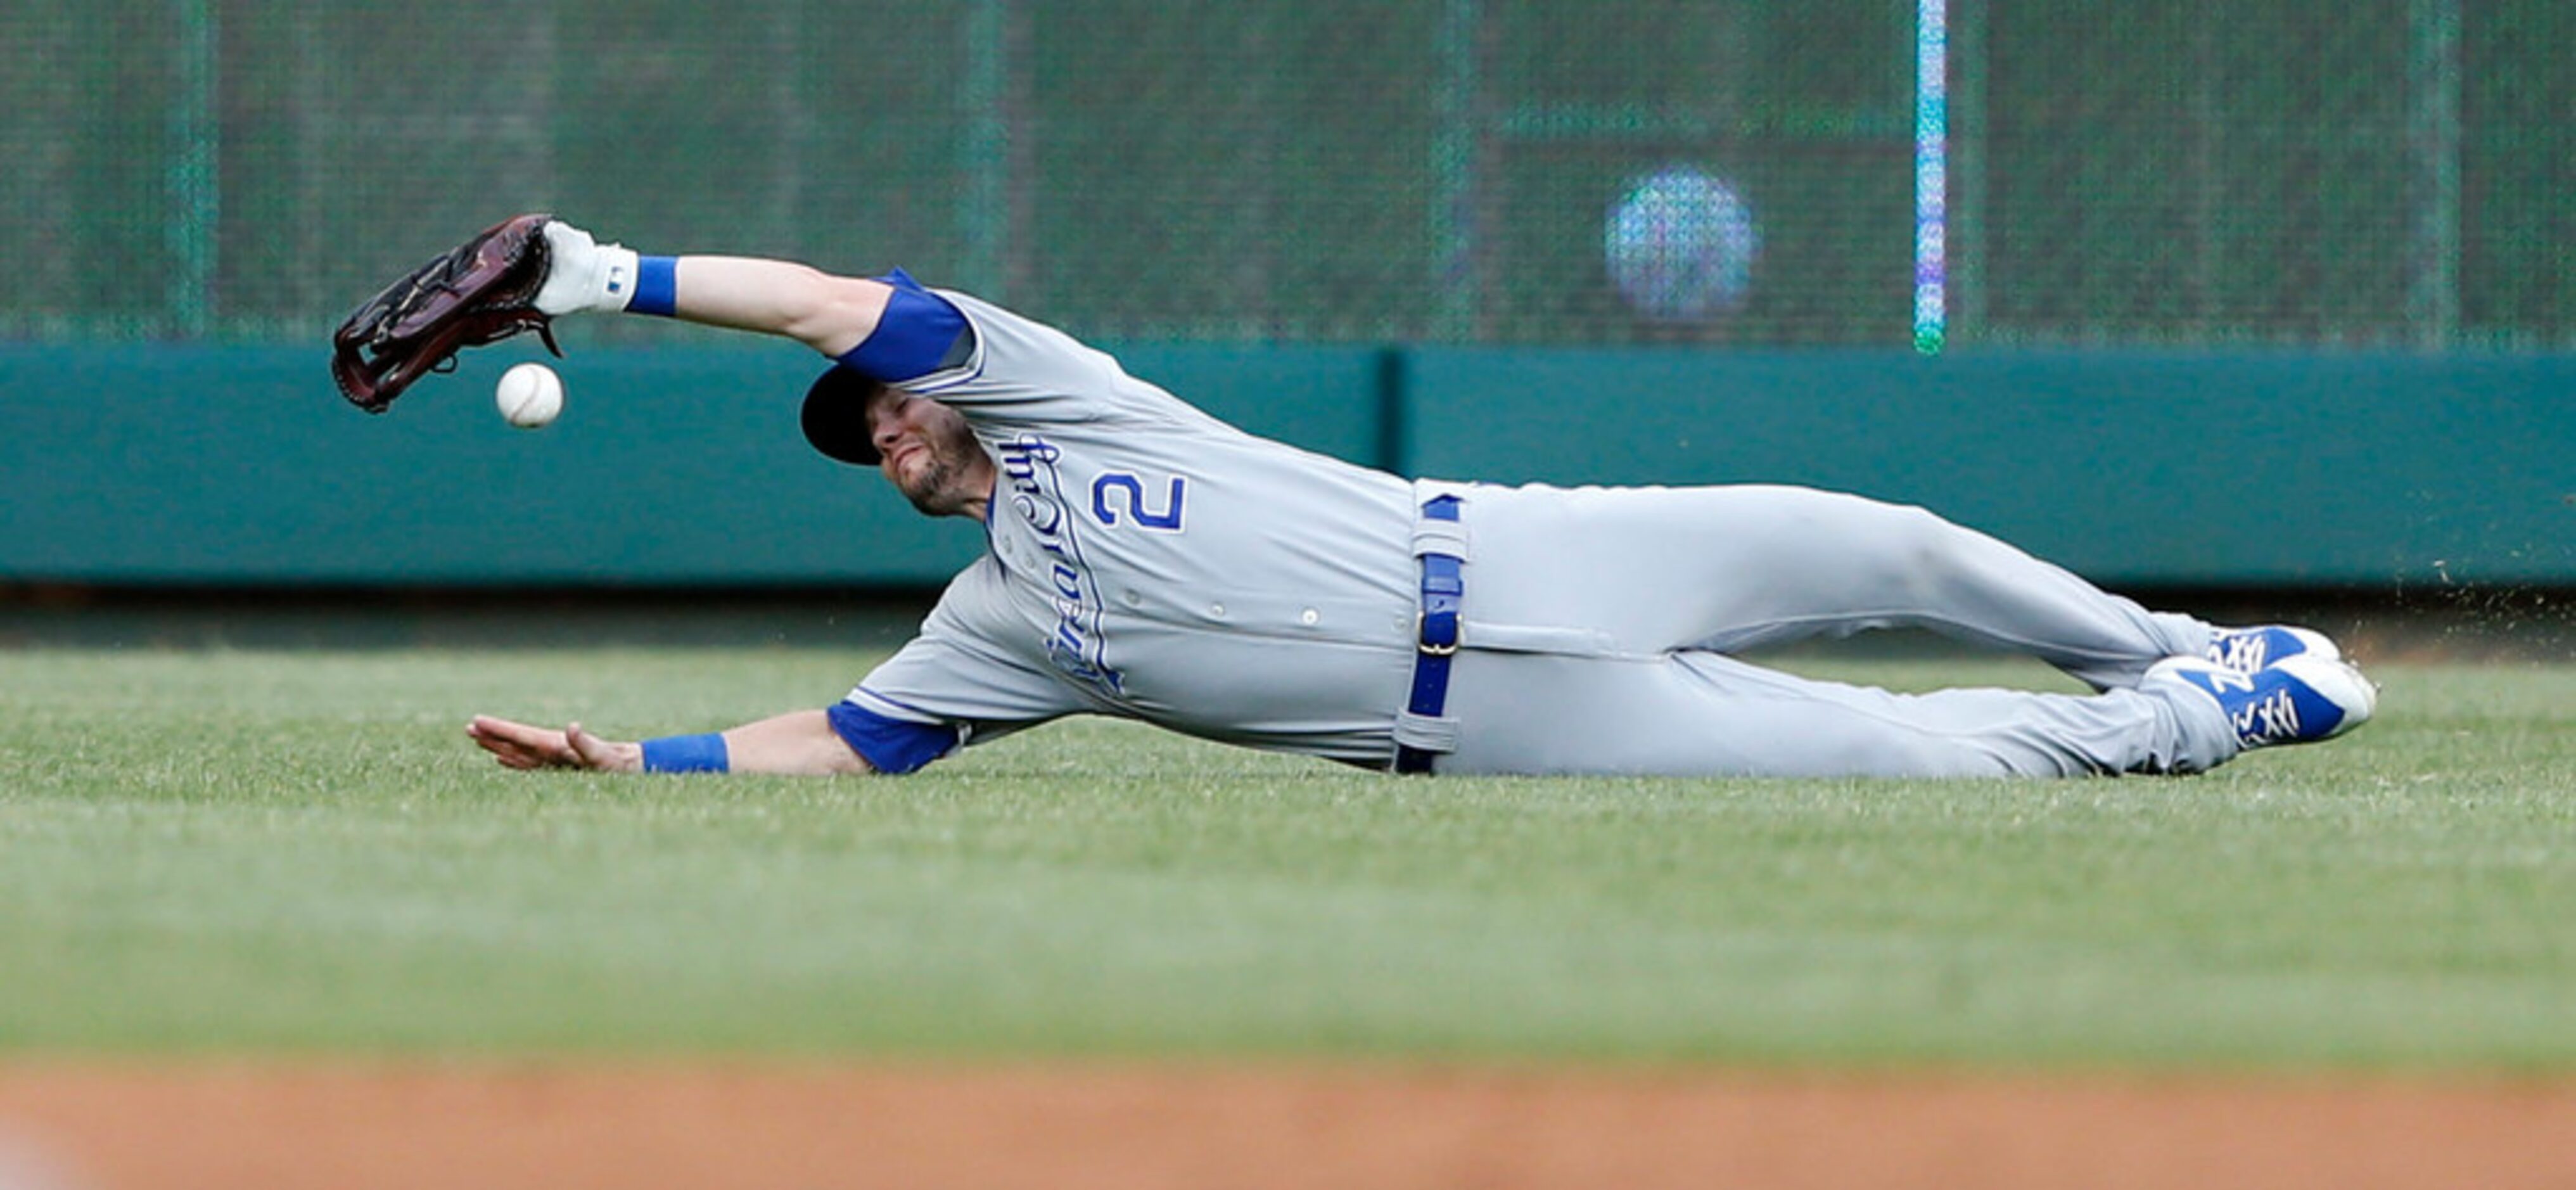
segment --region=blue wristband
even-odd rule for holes
[[[635,289],[627,307],[628,312],[670,317],[676,313],[676,256],[639,256]]]
[[[721,734],[705,734],[656,738],[642,742],[643,768],[647,773],[723,773],[729,771],[729,751]]]

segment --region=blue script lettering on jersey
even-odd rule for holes
[[[1092,485],[1092,507],[1096,518],[1104,525],[1118,525],[1121,517],[1112,509],[1108,496],[1113,491],[1125,491],[1128,497],[1125,503],[1134,522],[1144,528],[1173,532],[1181,531],[1186,483],[1185,477],[1175,477],[1170,480],[1164,512],[1157,513],[1147,507],[1143,482],[1132,473],[1108,472],[1099,476]]]
[[[1106,662],[1101,622],[1105,609],[1074,530],[1057,465],[1062,450],[1038,435],[1024,435],[997,445],[997,453],[1013,510],[1030,526],[1049,561],[1048,579],[1057,619],[1047,644],[1048,659],[1060,670],[1113,696],[1122,694],[1123,677]]]

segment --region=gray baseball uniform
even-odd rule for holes
[[[880,380],[958,408],[998,466],[985,555],[953,580],[915,640],[865,679],[831,715],[835,728],[881,771],[906,772],[956,747],[1078,712],[1131,717],[1204,738],[1387,768],[1399,740],[1437,755],[1442,773],[2053,775],[2205,769],[2234,755],[2237,740],[2216,706],[2135,687],[2154,660],[2206,647],[2214,629],[2190,618],[2149,612],[1993,539],[1912,509],[1789,486],[1569,489],[1413,482],[1249,435],[1207,416],[1060,332],[960,293],[922,291],[965,319],[964,364]],[[1751,645],[1909,624],[2041,657],[2107,691],[2094,697],[1969,689],[1910,696],[1795,677],[1726,656]],[[1420,552],[1458,555],[1464,613],[1442,714],[1407,714],[1423,595]],[[1426,500],[1454,495],[1455,521],[1424,518]]]

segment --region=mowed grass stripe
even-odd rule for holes
[[[698,730],[835,698],[872,660],[863,654],[784,649],[367,653],[0,652],[0,1046],[21,1052],[274,1050],[1452,1056],[1864,1064],[2333,1065],[2563,1069],[2576,1064],[2576,742],[2576,669],[2530,666],[2385,666],[2384,718],[2348,742],[2256,756],[2201,779],[2069,782],[1400,780],[1087,720],[1026,732],[904,780],[644,779],[499,771],[461,738],[470,712],[585,721],[627,735]],[[1966,661],[1805,661],[1802,669],[1908,687],[1963,680],[2064,686],[2030,667]]]

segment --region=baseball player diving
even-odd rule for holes
[[[770,258],[642,255],[543,216],[521,216],[507,245],[478,240],[382,296],[344,328],[343,391],[370,409],[389,401],[418,359],[583,311],[653,315],[795,339],[831,361],[805,398],[804,429],[826,455],[875,468],[921,512],[980,525],[988,548],[950,583],[914,638],[834,704],[705,734],[627,742],[478,715],[467,731],[503,765],[650,772],[909,773],[957,751],[1072,714],[1138,719],[1197,737],[1405,773],[1967,777],[2201,772],[2253,748],[2328,740],[2369,719],[2376,690],[2320,633],[2284,626],[2226,628],[2144,608],[2005,544],[1917,509],[1788,486],[1565,488],[1404,479],[1253,436],[1215,420],[1062,332],[959,292],[923,287],[905,274],[849,278]],[[1741,649],[1885,626],[1912,626],[2042,659],[2090,685],[2090,696],[1968,688],[1909,695],[1794,676],[1738,660]],[[510,307],[452,335],[418,312],[423,295]],[[469,291],[513,269],[524,284],[514,300]]]

